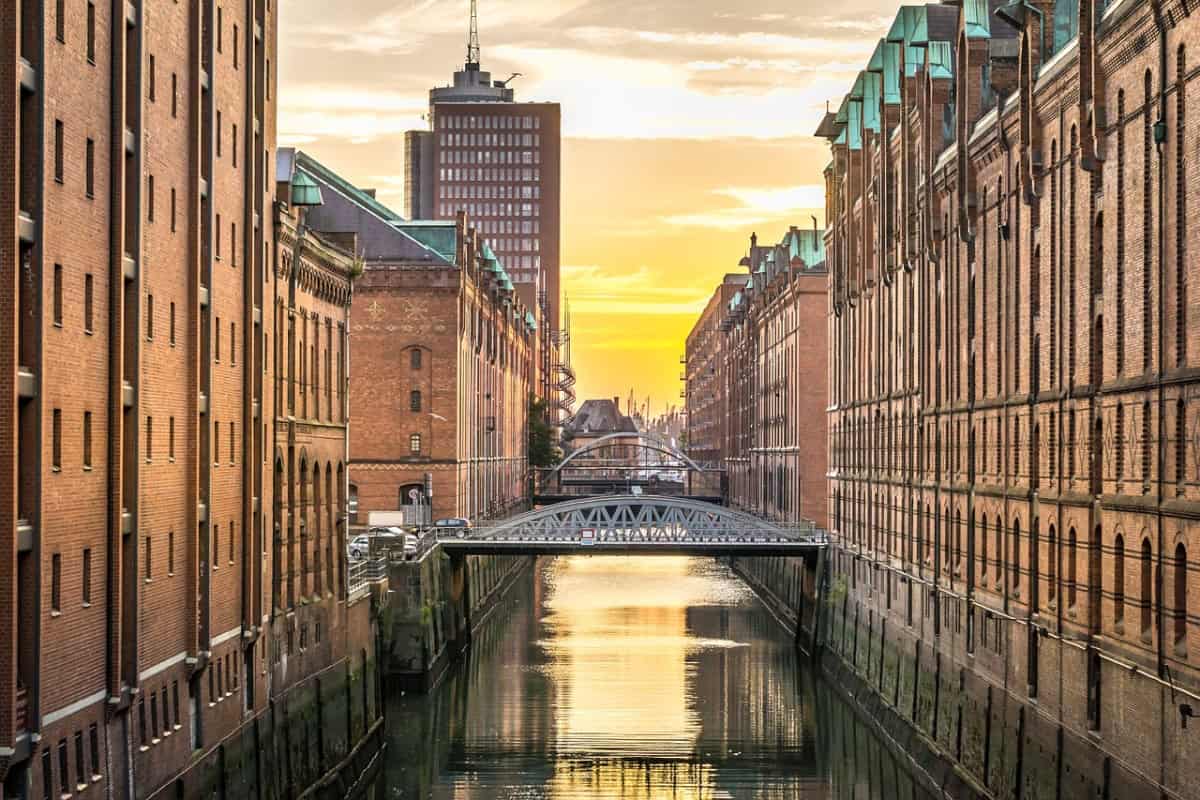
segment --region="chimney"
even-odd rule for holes
[[[361,191],[372,199],[376,199],[376,195],[377,191],[375,188],[365,188],[361,190]]]
[[[614,396],[613,399],[614,406],[617,414],[620,414],[620,407],[619,402],[620,398],[618,396]]]
[[[752,232],[750,239],[751,247],[752,251],[757,245],[757,237],[756,232]]]

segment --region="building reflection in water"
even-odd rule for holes
[[[388,706],[389,751],[374,797],[457,800],[614,798],[692,800],[715,798],[925,799],[887,749],[829,688],[812,678],[807,664],[798,660],[791,638],[723,565],[707,559],[574,557],[544,560],[505,601],[473,641],[469,657],[429,696],[390,696]]]

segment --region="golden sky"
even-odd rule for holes
[[[790,225],[811,226],[814,213],[823,224],[822,169],[829,156],[824,142],[811,137],[828,100],[839,102],[890,21],[898,4],[881,0],[841,0],[836,3],[754,0],[479,0],[482,65],[497,78],[524,73],[512,83],[520,100],[561,102],[563,115],[562,285],[572,310],[573,357],[580,397],[651,397],[653,414],[680,403],[679,360],[685,337],[723,274],[736,271],[751,232],[775,242]],[[465,59],[468,0],[282,0],[279,93],[279,143],[299,146],[360,186],[377,188],[381,201],[403,212],[403,131],[422,127],[429,87],[446,84]]]

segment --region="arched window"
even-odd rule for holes
[[[410,393],[410,410],[416,412],[422,411],[422,395],[420,390],[412,390]]]
[[[422,445],[421,434],[417,433],[410,434],[410,454],[414,455],[418,455],[421,453]]]
[[[1050,525],[1048,530],[1047,551],[1047,572],[1048,600],[1051,605],[1055,603],[1057,596],[1057,559],[1058,561],[1056,530],[1054,525]]]
[[[980,518],[979,529],[979,540],[981,544],[980,567],[980,575],[981,579],[986,577],[988,566],[988,547],[987,524],[987,518],[985,514]]]
[[[1066,556],[1067,560],[1067,589],[1068,595],[1067,602],[1068,608],[1074,608],[1077,601],[1077,537],[1076,530],[1072,527],[1069,531]]]
[[[1114,605],[1114,621],[1119,626],[1123,625],[1125,609],[1125,548],[1123,535],[1117,534],[1114,546],[1114,577],[1113,581]]]
[[[422,351],[418,348],[412,348],[410,351],[410,365],[412,370],[420,370],[422,367]]]
[[[1019,520],[1014,520],[1012,528],[1012,546],[1011,581],[1014,591],[1020,588],[1021,558],[1021,526]]]
[[[997,517],[994,533],[995,540],[994,543],[995,561],[996,565],[995,582],[996,587],[1000,588],[1002,580],[1002,569],[1001,564],[1003,557],[1003,534],[1002,517]]]
[[[1187,570],[1187,554],[1185,545],[1181,542],[1177,544],[1175,552],[1174,573],[1174,641],[1177,649],[1186,649],[1187,627],[1187,583],[1188,579]]]
[[[1151,630],[1153,621],[1152,608],[1153,603],[1152,562],[1152,547],[1148,537],[1143,539],[1141,550],[1141,631],[1143,635],[1148,635]]]

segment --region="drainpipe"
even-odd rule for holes
[[[1158,156],[1158,200],[1159,206],[1158,233],[1157,306],[1158,310],[1157,347],[1158,358],[1156,384],[1158,415],[1158,445],[1156,449],[1157,487],[1156,518],[1158,546],[1155,588],[1157,602],[1156,619],[1157,668],[1159,678],[1167,676],[1163,607],[1163,584],[1164,552],[1166,535],[1163,518],[1165,454],[1163,446],[1165,442],[1165,390],[1163,378],[1165,366],[1164,295],[1164,278],[1165,230],[1162,223],[1165,206],[1165,164],[1166,120],[1167,30],[1162,7],[1162,0],[1150,0],[1159,39],[1159,115],[1152,129]]]

